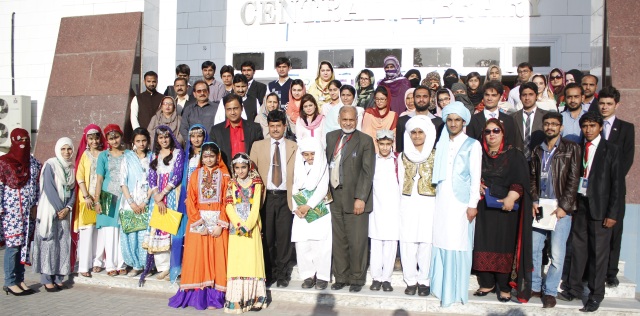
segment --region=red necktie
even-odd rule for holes
[[[583,160],[584,168],[584,177],[587,178],[588,172],[589,153],[589,148],[592,144],[592,143],[588,141],[585,145],[585,152]]]

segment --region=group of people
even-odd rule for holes
[[[558,69],[551,72],[551,84],[541,87],[529,64],[518,65],[519,82],[512,90],[504,89],[499,66],[490,66],[483,86],[479,73],[468,74],[465,84],[454,69],[446,70],[443,89],[437,72],[429,73],[423,81],[417,69],[402,75],[397,57],[389,56],[384,61],[385,77],[377,85],[370,69],[360,71],[354,88],[334,79],[332,63],[322,61],[308,92],[303,80],[289,78],[290,62],[281,57],[274,64],[280,78],[266,85],[253,80],[254,64],[245,62],[239,75],[229,66],[222,66],[220,83],[213,78],[215,64],[203,62],[203,79],[189,87],[189,67],[177,66],[175,84],[160,95],[155,89],[157,74],[150,72],[143,77],[147,90],[134,98],[131,105],[132,136],[127,137],[116,124],[86,126],[77,148],[67,136],[56,142],[54,157],[41,164],[30,155],[30,137],[26,130],[16,129],[11,133],[12,150],[0,158],[1,216],[5,242],[5,292],[23,296],[33,292],[24,282],[24,265],[32,264],[47,292],[63,290],[63,278],[76,270],[82,278],[106,270],[107,275],[138,277],[141,285],[151,272],[158,279],[181,283],[178,291],[169,301],[169,307],[223,308],[232,314],[265,307],[268,286],[288,287],[295,262],[306,289],[326,290],[333,276],[332,290],[362,291],[369,266],[372,278],[370,291],[392,291],[391,278],[398,252],[407,295],[436,296],[443,306],[468,302],[469,277],[475,273],[480,287],[473,295],[484,296],[494,292],[500,302],[540,297],[545,308],[555,307],[557,298],[569,301],[583,296],[583,276],[588,279],[590,295],[582,311],[596,311],[604,297],[604,285],[615,286],[624,213],[625,177],[633,161],[634,126],[616,117],[621,95],[614,87],[604,87],[594,99],[597,77]],[[552,107],[543,95],[557,97]],[[551,261],[543,278],[544,260]],[[557,294],[561,278],[565,291]]]

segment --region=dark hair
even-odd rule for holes
[[[150,162],[150,168],[157,171],[158,159],[159,153],[161,149],[161,146],[158,141],[159,132],[162,131],[166,132],[167,131],[171,132],[171,130],[165,127],[158,127],[155,132],[154,141],[153,152],[155,155],[154,159]],[[176,147],[176,144],[173,137],[169,136],[170,140],[170,152],[163,160],[164,166],[168,166],[173,157],[173,152]]]
[[[241,152],[234,155],[231,160],[232,161],[234,160],[238,158],[242,158],[249,161],[250,162],[246,164],[249,166],[249,170],[251,168],[251,164],[252,162],[250,158],[246,153]],[[235,165],[236,164],[232,162],[231,171],[234,175],[235,177],[235,173],[233,169],[233,168]]]
[[[576,89],[574,88],[580,89],[580,94],[583,95],[584,95],[584,89],[580,83],[575,82],[571,83],[570,83],[565,86],[563,93],[566,99],[566,94],[567,90],[572,89]]]
[[[319,114],[319,108],[316,100],[314,96],[308,93],[302,96],[300,103],[300,112],[303,112],[303,107],[305,103],[309,101],[313,103],[315,107],[315,110],[313,114],[313,119],[310,121],[312,122],[316,119]],[[307,126],[310,122],[307,121],[307,116],[305,112],[305,115],[299,115]]]
[[[233,76],[233,80],[232,82],[233,84],[243,82],[246,84],[248,84],[248,80],[245,75],[241,74],[236,74]]]
[[[265,99],[265,103],[266,101],[269,97],[275,96],[278,102],[279,105],[280,101],[280,98],[276,92],[272,92],[266,96]]]
[[[333,85],[339,89],[341,88],[342,84],[339,80],[335,79],[333,80],[331,80],[327,86],[328,87],[332,85]]]
[[[177,81],[184,81],[184,84],[187,85],[188,85],[188,82],[186,78],[177,77],[179,78],[175,78],[174,81],[174,85],[175,85]]]
[[[355,98],[356,94],[356,91],[354,87],[350,85],[346,84],[340,87],[340,92],[341,94],[343,90],[348,90],[352,93]]]
[[[189,135],[189,139],[185,140],[190,143],[191,142],[190,137],[190,132],[196,130],[202,130],[203,132],[203,136],[205,136],[206,131],[201,127],[197,126],[189,129],[189,133],[186,135]],[[192,158],[195,154],[194,148],[193,145],[190,144],[189,148],[188,159]]]
[[[531,71],[533,71],[533,66],[528,62],[523,62],[519,64],[518,64],[517,68],[527,68]]]
[[[602,127],[603,125],[604,119],[602,115],[598,112],[594,111],[587,111],[589,112],[585,112],[579,120],[580,127],[581,126],[582,126],[584,122],[594,122],[598,124]]]
[[[419,90],[427,90],[429,97],[431,97],[431,92],[429,88],[425,85],[418,85],[415,89],[414,88],[413,95],[415,99],[416,92]]]
[[[275,67],[277,67],[282,64],[285,64],[289,67],[291,67],[291,62],[289,58],[285,57],[280,57],[275,60]]]
[[[229,65],[223,65],[220,70],[220,76],[225,73],[231,73],[229,74],[234,75],[234,70],[233,66]]]
[[[615,87],[611,86],[606,86],[608,87],[604,87],[599,91],[598,96],[599,99],[606,98],[613,98],[616,104],[620,102],[620,93]]]
[[[318,79],[320,76],[320,70],[322,66],[323,65],[327,65],[330,69],[332,74],[334,74],[334,69],[332,65],[329,61],[324,60],[320,62],[318,68],[318,75],[316,79]],[[355,97],[355,92],[354,95]]]
[[[293,87],[294,85],[298,85],[304,88],[304,84],[303,80],[299,79],[295,79],[291,81],[290,87]]]
[[[132,141],[135,141],[135,137],[139,135],[141,135],[145,136],[148,144],[150,141],[150,135],[147,129],[142,127],[137,127],[139,128],[134,129],[132,133],[132,138],[131,136]],[[145,156],[148,153],[149,149],[148,147],[144,149]]]
[[[562,126],[563,122],[563,115],[558,112],[548,112],[542,117],[543,122],[547,120],[548,119],[555,119],[559,121]]]
[[[250,67],[254,72],[255,70],[255,63],[251,61],[244,61],[241,65],[240,67],[241,69],[245,67]]]
[[[440,94],[445,94],[450,95],[450,91],[449,90],[445,88],[442,88],[438,90],[437,89],[436,96],[437,99]],[[451,100],[452,102],[456,100]]]
[[[242,98],[236,94],[235,93],[231,93],[223,97],[222,102],[223,108],[226,108],[226,105],[231,102],[235,100],[236,101],[239,103],[241,108],[243,107],[242,100]]]
[[[216,156],[220,155],[220,149],[216,143],[211,142],[207,142],[203,144],[201,148],[201,152],[199,164],[202,165],[203,165],[202,161],[203,157],[202,152],[211,150],[212,151],[216,154]]]
[[[476,78],[481,82],[481,75],[477,72],[470,72],[466,77],[466,84],[468,88],[468,83],[470,79],[475,77]]]
[[[492,80],[487,82],[486,82],[483,87],[483,91],[485,91],[485,92],[489,89],[493,89],[497,91],[500,96],[503,94],[504,90],[503,86],[501,82],[496,80]],[[538,89],[534,90],[537,91],[537,90]]]
[[[200,68],[204,69],[209,67],[213,67],[212,68],[215,73],[216,67],[215,63],[214,63],[211,61],[206,61],[202,63],[202,67]]]
[[[209,85],[203,80],[198,80],[194,83],[193,88],[194,93],[195,95],[195,90],[198,84],[204,84],[206,88],[207,91],[210,91]]]
[[[591,74],[586,74],[588,75],[584,75],[581,80],[582,82],[585,78],[590,77],[591,77],[595,79],[596,83],[596,86],[599,82],[598,76],[597,78],[596,76]]]
[[[519,94],[522,95],[524,90],[526,89],[530,89],[533,90],[536,95],[538,95],[538,88],[536,84],[532,82],[528,82],[521,84],[519,88]]]
[[[456,75],[455,76],[455,78],[459,79],[459,75],[457,71],[451,67],[444,72],[443,78],[445,78],[452,74]]]
[[[146,77],[151,76],[155,77],[157,80],[158,76],[157,73],[153,71],[149,71],[144,74],[143,78],[146,79]]]
[[[175,71],[177,76],[180,73],[184,73],[188,75],[190,75],[190,67],[186,64],[180,64],[176,67]]]
[[[282,122],[284,126],[286,123],[287,117],[285,112],[279,109],[277,109],[269,112],[267,116],[267,121],[268,123],[273,122]]]

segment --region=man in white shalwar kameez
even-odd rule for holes
[[[369,216],[369,235],[371,239],[370,270],[373,281],[370,290],[379,291],[381,287],[386,292],[393,291],[391,281],[397,250],[399,234],[400,187],[399,183],[397,154],[392,151],[394,141],[394,132],[390,130],[377,130],[376,137],[379,152],[376,156],[375,171],[373,181],[373,210]]]
[[[436,130],[430,119],[426,116],[416,116],[407,121],[404,136],[404,151],[399,162],[398,175],[402,193],[400,201],[400,250],[404,281],[407,285],[405,294],[414,296],[417,290],[419,296],[428,296],[430,292],[429,283],[429,271],[431,259],[433,218],[435,203],[435,187],[430,184],[434,158],[432,153],[436,137]]]
[[[472,261],[472,252],[475,223],[481,178],[482,150],[480,143],[464,134],[463,129],[468,123],[471,117],[469,112],[461,102],[454,102],[443,109],[442,118],[446,125],[436,146],[436,151],[432,183],[437,184],[436,205],[433,226],[433,252],[430,275],[432,293],[441,300],[441,306],[446,307],[459,302],[466,304],[468,300],[468,290]]]

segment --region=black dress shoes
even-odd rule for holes
[[[350,285],[349,292],[356,293],[361,291],[362,287],[362,285]]]
[[[381,289],[382,283],[379,281],[374,280],[371,285],[370,288],[370,290],[375,291],[379,291]]]
[[[479,289],[472,295],[476,296],[481,297],[488,295],[490,293],[494,293],[496,292],[496,288],[495,287],[489,291],[484,292]]]
[[[543,308],[552,308],[556,306],[557,302],[555,297],[551,295],[544,295],[542,298],[543,304]]]
[[[557,298],[564,301],[573,301],[576,297],[576,296],[567,291],[563,291],[558,294]]]
[[[328,281],[326,281],[318,279],[316,282],[315,289],[320,290],[324,290],[326,289],[328,285]]]
[[[345,283],[339,282],[335,282],[337,283],[333,283],[331,287],[332,290],[340,290],[344,288],[344,287],[348,285]]]
[[[421,296],[429,296],[430,294],[430,287],[425,285],[419,284],[418,287],[418,295]]]
[[[417,285],[407,286],[407,287],[404,292],[407,295],[415,295],[417,290],[418,285],[416,284]]]
[[[278,279],[277,283],[277,287],[281,287],[285,288],[288,287],[289,283],[289,281],[285,279]]]
[[[382,287],[383,291],[388,292],[389,292],[393,291],[393,287],[391,286],[390,282],[386,281],[382,283]]]
[[[315,279],[313,278],[309,278],[305,279],[302,285],[302,288],[305,289],[309,289],[314,287],[316,283]]]
[[[8,294],[10,293],[15,296],[23,296],[32,294],[33,293],[28,293],[25,291],[19,292],[15,292],[10,288],[6,286],[4,286],[3,289],[4,292],[5,290],[6,295],[10,295]]]
[[[607,277],[606,282],[606,286],[612,288],[614,288],[618,286],[620,282],[616,276],[612,277]]]
[[[589,299],[586,304],[582,309],[579,310],[582,312],[594,312],[598,310],[600,304],[601,303],[592,299]]]

